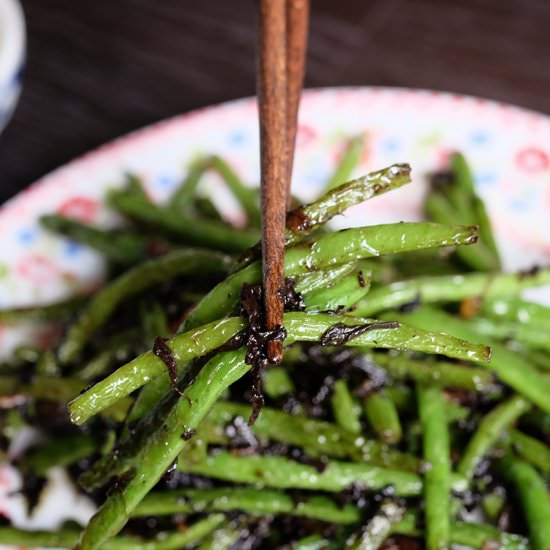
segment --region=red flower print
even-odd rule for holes
[[[297,148],[304,147],[309,145],[317,138],[317,134],[315,130],[308,126],[303,125],[299,125],[297,129],[296,144]]]
[[[85,223],[89,223],[93,221],[96,215],[98,207],[97,201],[84,197],[72,197],[64,202],[59,208],[58,211],[61,215],[75,219]]]
[[[46,257],[39,255],[30,255],[22,257],[18,262],[16,269],[18,274],[34,283],[38,285],[50,282],[58,275],[59,271],[52,261]]]
[[[532,147],[530,147],[519,151],[516,155],[515,161],[518,167],[525,172],[534,173],[540,172],[546,170],[550,167],[550,159],[548,154],[540,149]]]

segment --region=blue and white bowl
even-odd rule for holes
[[[21,90],[21,79],[25,57],[25,26],[22,8],[17,0],[0,0],[0,131],[5,127],[12,114]]]

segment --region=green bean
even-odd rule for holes
[[[16,348],[13,353],[14,357],[17,361],[20,361],[28,363],[37,363],[39,360],[42,352],[35,346],[27,345],[21,345]]]
[[[72,528],[62,528],[55,531],[31,530],[25,530],[20,528],[8,526],[2,526],[0,529],[0,544],[4,545],[12,545],[25,548],[73,548],[78,541],[79,537],[79,530]],[[104,548],[111,548],[114,550],[129,550],[131,543],[135,544],[139,541],[132,537],[121,536],[114,540],[110,541],[112,545]]]
[[[305,354],[304,346],[299,344],[295,345],[291,345],[286,347],[283,359],[281,365],[282,367],[291,369],[299,366],[308,360],[306,352]]]
[[[123,214],[129,217],[155,229],[172,238],[179,238],[187,244],[214,248],[228,252],[241,252],[254,244],[258,238],[258,233],[253,230],[236,229],[224,223],[211,220],[200,219],[181,215],[176,215],[171,208],[154,205],[145,198],[129,194],[125,191],[117,190],[109,193],[109,204]]]
[[[550,329],[546,329],[546,326],[528,326],[515,323],[496,321],[477,316],[467,321],[472,328],[480,334],[498,340],[504,340],[513,339],[519,342],[539,350],[550,351]]]
[[[63,403],[75,397],[85,387],[85,383],[79,379],[66,377],[62,378],[39,375],[35,375],[28,384],[22,382],[19,376],[0,376],[0,396],[4,396],[19,395],[35,399],[40,399]]]
[[[149,417],[143,419],[131,435],[133,448],[131,452],[133,460],[124,485],[118,492],[111,493],[90,521],[82,536],[80,550],[93,550],[101,547],[110,538],[117,534],[128,520],[128,516],[144,497],[154,486],[180,453],[189,437],[198,426],[208,411],[224,390],[246,373],[251,367],[245,363],[245,350],[220,353],[208,362],[184,391],[185,398],[171,392],[156,406]],[[115,467],[118,456],[113,456],[113,474],[117,473]]]
[[[463,389],[473,391],[484,392],[495,389],[495,380],[493,374],[485,368],[465,367],[450,362],[418,360],[404,356],[370,352],[365,356],[370,360],[385,370],[396,380],[405,380],[410,379],[416,382],[424,383],[442,387]]]
[[[143,539],[127,535],[118,537],[106,542],[102,549],[107,550],[134,550],[138,548],[142,550],[178,550],[201,539],[218,527],[226,520],[222,514],[216,514],[195,523],[182,532],[167,533],[163,532],[153,539]],[[25,530],[13,527],[0,527],[0,543],[25,547],[38,547],[47,548],[74,547],[78,544],[79,531],[68,528],[52,531],[39,531]]]
[[[217,155],[206,157],[202,157],[191,163],[188,174],[179,188],[175,191],[170,200],[170,205],[178,211],[184,213],[189,212],[189,206],[196,197],[196,190],[204,173],[209,170],[213,170],[217,172],[225,182],[230,190],[238,201],[247,215],[249,223],[258,227],[260,224],[260,213],[257,194],[255,190],[246,186],[232,168],[228,165],[226,161]]]
[[[355,436],[328,422],[291,414],[268,407],[263,407],[260,415],[252,428],[254,435],[261,440],[271,440],[301,447],[310,457],[320,457],[326,455],[338,458],[349,458],[395,469],[413,472],[418,472],[422,464],[416,457],[400,452],[377,441]],[[201,434],[209,443],[229,444],[224,428],[237,417],[250,418],[251,407],[235,403],[219,401],[214,405],[201,425]],[[92,490],[105,483],[114,475],[112,457],[106,457],[90,467],[81,479],[81,484],[88,490]],[[124,468],[126,460],[122,444],[115,461],[117,468]],[[128,452],[130,463],[133,456],[133,445]]]
[[[43,226],[72,240],[93,248],[103,255],[108,260],[118,264],[129,266],[146,259],[151,246],[152,240],[141,236],[126,229],[100,229],[80,222],[74,219],[55,214],[40,217],[40,221]],[[162,245],[168,248],[167,242]]]
[[[74,314],[85,302],[85,297],[77,297],[49,304],[0,310],[0,323],[5,324],[24,322],[63,320]]]
[[[155,405],[170,389],[173,383],[165,369],[165,372],[158,375],[145,382],[139,393],[136,397],[126,420],[126,428],[132,423],[146,415]],[[177,370],[178,377],[187,372],[189,368],[193,366],[193,362],[187,362],[179,365]],[[119,379],[118,374],[113,380]],[[126,378],[125,382],[132,382]],[[139,385],[142,386],[142,381],[139,381]],[[101,392],[101,387],[96,394]]]
[[[525,356],[529,363],[535,366],[539,370],[546,372],[550,371],[550,354],[542,350],[534,350],[523,345],[518,346],[516,345],[513,349],[519,353]]]
[[[409,510],[406,510],[403,515],[400,521],[395,524],[392,529],[392,534],[398,534],[405,535],[413,537],[418,537],[422,536],[422,531],[418,524],[422,523],[419,521],[418,512]]]
[[[52,531],[24,530],[16,527],[0,526],[0,544],[4,545],[17,545],[17,547],[35,548],[39,547],[44,548],[71,548],[77,543],[79,535],[79,531],[74,529],[63,529]]]
[[[338,186],[326,193],[311,204],[301,206],[291,211],[287,217],[286,245],[294,244],[301,240],[315,229],[321,226],[337,215],[341,214],[349,208],[374,197],[397,188],[410,182],[410,166],[406,164],[394,164],[386,168],[366,175],[350,181],[344,180],[338,181]]]
[[[136,398],[127,419],[127,425],[146,414],[154,405],[169,389],[172,383],[168,376],[160,376],[155,378],[142,389]],[[185,363],[179,367],[179,371],[183,372],[187,369],[187,365]],[[168,331],[157,330],[156,335],[163,334],[168,334]]]
[[[416,401],[412,390],[409,386],[392,384],[385,388],[385,392],[387,397],[392,400],[395,406],[399,412],[409,412],[414,409]]]
[[[402,436],[402,430],[397,410],[392,400],[387,397],[382,390],[381,391],[373,392],[364,399],[363,403],[364,411],[370,426],[380,439],[385,443],[392,444],[399,442]]]
[[[308,294],[306,302],[306,311],[310,312],[333,311],[340,312],[353,308],[354,304],[368,293],[370,286],[370,273],[360,268],[358,268],[332,285]]]
[[[169,200],[169,206],[179,213],[189,214],[191,210],[190,206],[192,205],[193,201],[196,197],[196,191],[202,177],[208,168],[205,157],[201,156],[192,161],[189,165],[187,174],[178,188],[173,193]]]
[[[358,461],[363,461],[391,468],[407,471],[416,472],[420,467],[420,462],[415,457],[400,452],[374,440],[366,440],[351,433],[329,422],[291,414],[268,407],[263,407],[260,415],[252,428],[254,434],[258,437],[298,446],[303,448],[308,455],[314,457],[325,455],[341,458],[348,457]],[[249,406],[226,402],[219,402],[214,405],[205,422],[220,426],[224,426],[238,416],[245,418],[250,416],[251,410]]]
[[[91,334],[97,330],[113,313],[118,305],[124,300],[173,277],[203,270],[216,274],[222,274],[226,273],[231,262],[230,258],[225,255],[208,251],[186,249],[173,252],[162,257],[150,260],[139,265],[123,274],[110,283],[92,298],[76,322],[70,328],[59,350],[59,355],[62,362],[67,363],[75,359],[82,350]]]
[[[502,296],[493,298],[485,298],[480,304],[480,313],[487,316],[528,325],[534,325],[538,327],[547,325],[550,321],[550,307],[540,304],[524,300],[517,296]]]
[[[220,213],[211,199],[207,197],[196,197],[192,202],[193,207],[199,216],[210,220],[219,221],[223,221],[223,217]]]
[[[210,514],[207,518],[197,521],[182,532],[174,535],[173,546],[171,541],[168,542],[174,550],[181,548],[184,545],[192,544],[206,537],[228,521],[222,514]]]
[[[457,467],[457,471],[469,479],[472,477],[478,464],[496,443],[504,431],[524,413],[530,409],[531,405],[524,399],[518,396],[514,396],[496,407],[482,419],[476,431],[472,437],[463,453],[460,461]]]
[[[396,280],[400,271],[397,267],[397,263],[396,258],[412,256],[414,257],[423,251],[410,251],[399,254],[364,260],[362,262],[372,274],[372,282],[377,285],[382,284],[388,284],[391,282]],[[432,249],[428,249],[428,251],[433,251]]]
[[[236,173],[229,165],[226,161],[219,156],[214,155],[206,159],[207,167],[217,171],[241,205],[247,216],[249,224],[259,228],[261,221],[261,214],[259,204],[258,196],[255,189],[248,187],[244,184]]]
[[[413,455],[400,452],[375,440],[352,436],[333,424],[293,414],[285,413],[269,407],[264,407],[260,416],[252,428],[256,436],[302,447],[309,456],[327,455],[339,458],[349,458],[395,469],[413,472],[419,471],[422,463]],[[228,440],[223,433],[223,427],[237,416],[248,418],[251,413],[250,407],[236,403],[220,402],[215,404],[202,426],[208,426],[208,436],[218,444],[227,444]],[[469,414],[468,409],[450,401],[446,405],[446,418],[449,423],[465,420]],[[406,405],[398,400],[395,406],[411,410],[414,404],[414,398],[410,388],[403,387],[406,392]],[[395,387],[389,387],[384,390],[393,400]]]
[[[514,488],[518,496],[527,524],[531,542],[534,550],[548,550],[550,546],[550,504],[550,497],[544,482],[534,468],[525,462],[515,459],[508,455],[503,458],[499,464],[501,473],[504,477]]]
[[[463,155],[457,152],[450,157],[450,168],[453,175],[452,181],[448,185],[434,188],[427,200],[427,209],[434,217],[435,222],[438,218],[438,214],[443,215],[443,200],[448,201],[445,206],[450,217],[444,216],[447,221],[454,219],[461,223],[475,224],[479,225],[480,239],[487,253],[487,257],[494,265],[494,269],[500,269],[500,261],[490,222],[483,201],[476,195],[474,181],[470,168]],[[439,200],[437,205],[433,200],[434,196]],[[468,254],[474,251],[469,251]]]
[[[84,389],[86,385],[85,381],[75,378],[52,376],[34,375],[30,384],[23,384],[18,376],[0,376],[0,396],[20,396],[31,399],[55,402],[63,404],[74,398]],[[118,421],[122,420],[125,416],[129,407],[130,403],[129,399],[125,398],[102,409],[104,415]]]
[[[13,440],[22,429],[28,426],[29,422],[28,415],[23,416],[23,412],[18,408],[11,409],[8,409],[4,414],[0,416],[0,433],[9,440]]]
[[[294,516],[311,518],[338,524],[351,524],[357,522],[360,518],[361,514],[359,509],[352,505],[341,506],[325,496],[312,496],[297,501],[291,496],[279,491],[229,487],[211,489],[194,489],[174,490],[162,493],[152,492],[140,503],[132,513],[132,517],[172,515],[177,514],[190,514],[202,512],[228,512],[237,510],[256,516],[279,514],[286,514]]]
[[[484,203],[479,197],[474,196],[473,201],[473,211],[476,218],[479,229],[480,239],[491,252],[495,258],[499,270],[502,268],[498,247],[496,243],[492,228],[492,225]]]
[[[97,445],[95,439],[88,435],[84,434],[78,434],[62,438],[57,438],[41,446],[32,448],[27,453],[23,461],[24,467],[29,468],[35,473],[39,475],[44,475],[51,467],[62,467],[71,465],[89,456],[95,452]]]
[[[349,229],[324,235],[310,246],[297,246],[287,250],[285,258],[285,276],[290,277],[309,272],[370,257],[423,248],[468,244],[475,242],[476,238],[475,228],[421,223],[402,223]],[[229,314],[236,308],[243,283],[254,284],[261,280],[261,267],[259,262],[255,262],[230,276],[211,290],[196,306],[178,331],[185,331]]]
[[[330,542],[319,535],[310,535],[299,540],[294,542],[291,546],[292,550],[326,550],[331,547]]]
[[[528,541],[522,536],[500,531],[496,528],[490,525],[475,523],[452,522],[450,526],[450,542],[454,544],[462,544],[472,548],[483,550],[489,542],[494,541],[500,544],[499,548],[502,550],[528,550],[529,546]],[[394,526],[393,533],[407,535],[416,537],[422,534],[417,526],[418,522],[416,513],[407,510],[404,515],[402,520]]]
[[[346,380],[337,380],[333,386],[333,392],[331,398],[331,404],[333,415],[337,425],[344,430],[352,434],[361,434],[360,414],[360,410],[351,393]]]
[[[384,268],[379,270],[379,274],[375,274],[374,281],[381,284],[389,284],[394,281],[405,279],[429,276],[438,276],[455,274],[457,268],[449,261],[450,249],[428,249],[419,251],[396,254],[386,258],[385,257]]]
[[[363,154],[365,143],[365,134],[360,134],[350,139],[333,173],[326,184],[325,189],[329,191],[336,187],[344,181],[348,180],[354,170],[359,163]]]
[[[499,262],[490,249],[486,247],[481,240],[474,247],[464,248],[457,248],[455,253],[461,260],[465,264],[475,270],[496,273],[500,268]]]
[[[101,456],[107,455],[113,452],[114,450],[118,435],[114,429],[109,429],[106,433],[101,445],[98,450]]]
[[[526,427],[530,431],[536,433],[540,438],[550,444],[550,413],[539,410],[531,410],[520,419],[520,423],[522,427]]]
[[[471,523],[457,522],[451,525],[451,542],[454,544],[463,545],[474,548],[485,549],[491,541],[496,541],[499,545],[499,550],[528,550],[530,547],[529,542],[523,537],[519,535],[503,532],[490,525]]]
[[[493,233],[490,220],[483,202],[476,193],[473,175],[469,166],[462,154],[455,152],[451,157],[450,161],[451,169],[454,175],[454,183],[451,188],[450,193],[454,204],[458,206],[460,204],[464,205],[469,220],[470,211],[473,221],[467,223],[476,223],[479,227],[480,239],[491,252],[494,256],[498,267],[500,270],[500,262],[498,250]],[[462,222],[466,224],[466,217]],[[468,205],[468,197],[471,201]]]
[[[420,277],[408,280],[395,282],[385,286],[373,287],[366,298],[358,303],[354,313],[359,316],[372,315],[387,310],[399,307],[419,299],[422,304],[460,301],[466,298],[480,296],[484,299],[495,299],[510,295],[517,295],[524,289],[541,285],[550,284],[550,269],[544,269],[533,275],[525,276],[518,274],[505,273],[497,274],[476,273]]]
[[[35,365],[35,373],[40,376],[61,376],[61,370],[54,352],[51,350],[46,350],[41,353]]]
[[[138,346],[132,341],[134,336],[140,331],[129,331],[126,333],[119,333],[102,345],[102,351],[88,360],[78,365],[75,374],[78,378],[87,381],[92,381],[107,373],[114,366],[130,359],[134,355]]]
[[[450,159],[450,168],[453,175],[452,182],[446,186],[442,186],[435,191],[446,197],[459,219],[464,220],[464,223],[469,223],[474,224],[478,222],[473,212],[472,205],[473,198],[475,195],[475,188],[472,175],[469,167],[464,157],[459,153],[454,153]]]
[[[309,205],[302,205],[295,208],[287,215],[287,228],[285,234],[285,245],[290,246],[299,242],[337,215],[341,214],[351,207],[379,195],[402,186],[410,181],[410,166],[405,164],[395,164],[386,168],[366,175],[343,184],[328,192]],[[243,254],[239,267],[244,267],[259,257],[261,248],[259,242]]]
[[[450,456],[450,439],[445,411],[446,401],[440,389],[436,387],[417,385],[417,394],[420,420],[423,436],[423,457],[430,466],[424,474],[424,495],[426,522],[426,546],[428,550],[442,550],[449,547],[450,527],[450,512],[449,508],[451,463]]]
[[[427,195],[424,203],[424,207],[426,218],[432,221],[440,223],[449,223],[452,219],[452,223],[458,223],[457,220],[470,219],[469,223],[473,225],[475,223],[473,217],[465,208],[456,209],[456,205],[452,204],[448,197],[441,193],[432,190],[432,192]],[[483,271],[483,267],[478,266],[475,268]],[[440,221],[445,219],[445,222]]]
[[[292,394],[295,390],[294,384],[287,371],[284,367],[272,367],[274,368],[265,369],[262,374],[263,389],[266,395],[272,399],[278,399],[287,395]]]
[[[72,401],[68,406],[72,421],[77,424],[82,424],[90,417],[119,399],[126,396],[166,370],[164,363],[151,352],[147,352],[125,365]],[[472,346],[465,342],[446,335],[429,333],[401,325],[394,329],[380,329],[370,330],[350,340],[346,345],[419,351],[426,353],[440,354],[461,359],[476,359],[482,362],[487,360],[490,351],[484,346],[478,345]],[[229,318],[177,335],[166,343],[171,348],[179,365],[198,356],[207,354],[220,346],[245,327],[240,318]],[[317,341],[333,325],[340,322],[347,325],[368,324],[373,321],[369,320],[323,314],[288,313],[284,318],[284,324],[288,334],[286,344],[296,341]]]
[[[167,337],[171,334],[167,317],[163,306],[157,302],[151,303],[148,301],[143,301],[140,305],[140,312],[141,322],[143,329],[143,334],[147,342],[147,346],[152,346],[156,336]]]
[[[475,193],[474,179],[469,166],[464,156],[459,152],[454,152],[450,157],[450,168],[453,173],[455,181],[455,187],[466,197]]]
[[[212,404],[227,387],[247,372],[251,367],[244,362],[245,350],[221,353],[211,359],[186,389],[184,398],[170,394],[153,411],[150,418],[143,419],[132,435],[132,442],[138,447],[131,454],[133,459],[130,470],[132,474],[120,492],[112,494],[105,502],[90,522],[84,534],[83,549],[97,548],[106,540],[118,532],[126,522],[127,516],[155,484],[185,445],[183,435],[196,428]],[[305,465],[319,477],[309,479],[328,487],[332,481],[334,487],[357,480],[362,481],[374,488],[386,483],[399,482],[399,492],[420,492],[419,478],[411,473],[385,469],[360,464],[349,466],[344,463],[334,463],[339,465],[320,474],[313,468]],[[139,437],[138,433],[144,434],[145,440]],[[296,464],[292,466],[299,469],[302,465]],[[235,457],[226,457],[230,460]]]
[[[408,423],[407,429],[404,435],[404,448],[406,452],[415,456],[422,454],[422,430],[421,425],[419,420],[415,419]],[[430,466],[424,462],[425,467]],[[424,470],[422,468],[422,473]]]
[[[495,490],[483,496],[482,501],[482,505],[483,511],[488,518],[496,522],[498,518],[502,512],[506,503],[506,496],[504,491],[501,487],[497,487]]]
[[[428,218],[432,221],[440,223],[462,223],[467,219],[473,218],[468,215],[464,216],[462,212],[457,212],[453,205],[440,193],[430,193],[426,199],[425,204],[425,208]],[[456,249],[456,256],[465,264],[475,270],[480,271],[495,271],[499,269],[499,265],[498,260],[491,251],[483,242],[479,241],[476,246],[468,249]],[[466,221],[465,223],[473,223]]]
[[[125,173],[125,181],[124,192],[132,196],[148,200],[148,195],[144,187],[143,181],[140,177],[133,173]]]
[[[73,423],[82,424],[93,415],[128,395],[154,378],[166,372],[166,365],[149,350],[120,368],[112,374],[95,385],[68,404],[68,409]],[[227,318],[176,336],[167,342],[179,363],[184,363],[196,357],[204,356],[222,345],[245,327],[244,322],[239,318]]]
[[[263,487],[286,489],[320,490],[330,492],[339,492],[357,483],[372,491],[380,490],[389,485],[395,490],[395,494],[401,496],[412,496],[420,494],[422,487],[421,479],[413,473],[387,469],[363,463],[342,462],[333,460],[324,462],[322,471],[315,467],[290,460],[284,457],[264,455],[236,456],[224,450],[210,455],[204,463],[186,463],[185,454],[180,456],[179,468],[186,472],[202,475],[216,479],[241,483],[248,483]]]
[[[301,293],[303,295],[324,288],[333,284],[337,281],[346,276],[356,269],[356,262],[351,262],[324,270],[320,270],[301,275],[295,279],[294,286],[297,292]]]
[[[550,447],[538,440],[518,430],[510,429],[506,435],[506,439],[510,442],[514,451],[524,460],[535,466],[544,472],[550,472]]]
[[[82,549],[98,548],[106,540],[120,530],[127,518],[126,514],[131,513],[144,496],[156,483],[162,474],[185,445],[182,435],[187,434],[198,425],[208,410],[224,389],[248,371],[250,367],[244,362],[245,350],[226,352],[215,357],[203,368],[185,391],[185,398],[179,399],[171,395],[157,406],[152,419],[146,419],[142,422],[147,438],[146,442],[138,441],[139,448],[134,454],[134,460],[129,479],[119,493],[112,494],[103,505],[90,522],[83,536]],[[403,491],[418,492],[418,477],[413,474],[358,465],[363,471],[363,481],[369,483],[369,477],[365,469],[370,468],[371,477],[381,472],[382,478],[387,474],[398,477]],[[358,478],[355,473],[340,467],[340,474],[348,476],[347,482]],[[371,485],[388,481],[379,478],[370,481]],[[162,430],[154,429],[160,425],[164,426]]]
[[[448,423],[451,424],[457,422],[465,421],[470,415],[470,409],[466,407],[460,405],[451,401],[447,401],[445,409],[446,417]]]
[[[529,364],[525,362],[521,356],[497,344],[491,344],[492,356],[488,367],[494,371],[500,379],[526,398],[530,400],[544,410],[550,413],[550,401],[548,397],[550,393],[550,381],[546,379]],[[422,307],[411,313],[407,314],[390,314],[383,316],[409,323],[425,330],[440,330],[443,326],[446,332],[461,338],[465,338],[472,342],[479,341],[481,337],[468,323],[445,313],[428,307]],[[472,357],[472,361],[478,361]]]
[[[464,421],[468,419],[471,411],[468,407],[462,406],[454,402],[447,399],[445,409],[445,417],[448,424],[451,424]],[[412,390],[406,388],[410,390],[410,395],[407,399],[406,408],[406,413],[409,414],[414,411],[415,402]],[[409,424],[408,429],[405,434],[412,431],[414,436],[420,435],[421,431],[420,424],[415,424],[414,422]],[[386,393],[390,394],[391,386],[385,389]],[[415,452],[409,450],[407,451],[415,454]],[[400,408],[400,414],[402,411]]]

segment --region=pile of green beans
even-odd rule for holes
[[[253,333],[240,307],[242,286],[261,283],[258,234],[261,221],[258,195],[221,156],[199,155],[191,164],[179,187],[164,205],[152,203],[141,180],[129,175],[125,186],[110,192],[106,202],[126,221],[118,228],[105,230],[54,214],[41,218],[47,230],[96,250],[107,262],[108,281],[90,296],[75,296],[54,304],[0,311],[0,323],[54,323],[62,329],[59,341],[45,349],[29,346],[17,349],[12,359],[0,366],[0,437],[9,445],[25,426],[39,431],[38,441],[17,456],[17,466],[28,479],[48,478],[53,468],[65,468],[75,485],[101,502],[87,526],[66,525],[55,531],[32,531],[9,525],[0,526],[0,544],[45,548],[166,550],[186,548],[373,549],[408,537],[429,550],[446,550],[454,544],[477,548],[550,550],[550,308],[524,300],[521,294],[527,288],[550,284],[549,267],[518,274],[501,272],[500,258],[485,207],[475,191],[472,174],[462,154],[451,155],[448,173],[435,176],[424,206],[430,222],[385,224],[332,232],[325,224],[352,206],[409,183],[411,167],[401,163],[348,181],[362,159],[365,135],[350,139],[321,196],[310,204],[294,206],[287,217],[285,271],[290,292],[284,319],[284,357],[281,364],[261,371],[265,404],[251,426],[249,340]],[[233,228],[201,188],[202,177],[213,171],[239,203],[247,227]]]

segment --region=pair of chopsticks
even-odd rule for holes
[[[262,249],[265,322],[267,330],[275,330],[282,326],[284,307],[282,291],[284,283],[284,267],[286,211],[290,203],[290,188],[296,135],[297,117],[304,73],[309,13],[309,0],[260,0],[258,87],[260,134],[262,211]],[[266,354],[270,363],[278,363],[282,357],[282,341],[269,341]]]

